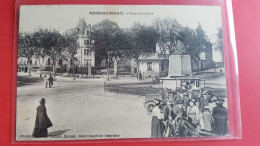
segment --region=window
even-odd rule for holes
[[[148,71],[152,71],[152,62],[147,62],[147,69]]]
[[[91,54],[91,53],[90,49],[84,49],[84,55],[86,56],[90,56]]]
[[[161,71],[164,71],[164,63],[161,63]]]
[[[89,36],[89,31],[87,31],[87,35]]]
[[[90,40],[84,40],[84,46],[91,45],[90,42]]]
[[[84,54],[86,57],[87,53],[87,49],[84,49]]]
[[[37,60],[35,60],[35,66],[37,66]]]

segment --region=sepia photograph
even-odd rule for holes
[[[20,5],[17,57],[17,84],[15,137],[17,141],[88,140],[93,139],[150,138],[223,137],[229,135],[228,107],[228,96],[227,98],[221,7],[217,6],[177,5]]]

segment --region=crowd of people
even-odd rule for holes
[[[227,108],[222,105],[225,101],[223,98],[214,96],[213,94],[209,95],[206,91],[202,93],[198,92],[196,95],[192,92],[186,92],[182,94],[179,90],[174,96],[169,96],[164,102],[159,99],[154,99],[155,106],[152,110],[152,116],[151,137],[198,137],[202,134],[210,136],[223,136],[228,135],[228,113]]]

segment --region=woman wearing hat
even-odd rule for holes
[[[226,109],[223,105],[224,100],[220,98],[219,98],[216,104],[217,104],[217,106],[213,108],[212,115],[214,120],[212,128],[212,132],[218,135],[223,136],[228,134],[228,114],[227,107]]]
[[[48,135],[48,133],[47,128],[48,128],[52,126],[53,126],[52,123],[47,115],[45,104],[45,100],[43,97],[40,101],[40,105],[37,108],[37,113],[36,117],[35,126],[32,136],[35,137],[47,137]]]
[[[159,109],[160,103],[162,101],[155,99],[154,102],[155,102],[155,106],[152,110],[152,117],[153,115],[152,120],[151,133],[151,137],[163,137],[163,133],[164,129],[163,128],[163,124],[162,120],[164,119],[164,114],[162,113],[160,107]]]
[[[190,99],[189,105],[187,109],[187,114],[189,118],[191,118],[193,124],[197,125],[199,118],[199,110],[197,106],[195,105],[195,101],[193,98],[191,101]]]

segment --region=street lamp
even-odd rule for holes
[[[108,51],[108,57],[107,70],[107,81],[109,81],[109,75],[110,69],[109,71],[110,60],[110,56],[112,52],[113,51]]]

